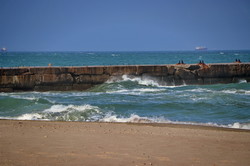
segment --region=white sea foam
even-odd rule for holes
[[[134,114],[131,114],[130,117],[118,117],[117,115],[113,115],[109,114],[99,121],[106,122],[111,122],[128,123],[162,123],[179,124],[189,124],[196,125],[200,124],[201,125],[200,123],[189,122],[185,122],[171,121],[162,117],[150,117],[152,118],[146,117],[142,117],[138,115]],[[210,125],[212,124],[208,124],[206,125]]]
[[[107,91],[107,93],[114,94],[127,94],[136,95],[140,95],[146,93],[156,92],[165,91],[164,89],[160,89],[142,88],[139,89],[139,88],[135,89],[127,89],[115,90]]]
[[[53,106],[49,109],[45,110],[46,114],[42,113],[35,113],[25,114],[15,117],[0,117],[0,119],[8,119],[25,120],[55,120],[76,121],[93,121],[108,122],[129,123],[160,123],[173,124],[194,125],[208,126],[215,127],[231,128],[238,129],[245,129],[250,130],[250,123],[241,123],[237,122],[232,124],[224,125],[210,122],[206,123],[193,122],[173,121],[167,119],[163,117],[143,117],[135,114],[131,114],[130,117],[120,117],[117,115],[112,114],[112,112],[107,112],[105,117],[101,116],[100,117],[99,111],[100,112],[98,107],[93,106],[89,105],[78,106],[68,105],[70,106],[56,105],[58,106]],[[92,112],[87,116],[90,116],[86,118],[78,117],[80,115],[76,115],[76,117],[71,117],[73,116],[69,114],[71,111],[53,118],[54,119],[51,119],[51,116],[48,116],[47,113],[59,113],[69,109],[69,108],[73,108],[76,110],[82,111],[82,112],[86,111],[90,109],[95,109],[97,110]]]
[[[51,112],[49,113],[65,112],[69,112],[76,111],[83,112],[87,110],[96,110],[94,111],[99,112],[99,108],[97,106],[93,106],[86,104],[87,105],[82,105],[78,106],[74,105],[66,105],[68,106],[62,105],[54,105],[50,107],[50,108],[43,111],[43,112],[47,113]]]
[[[185,82],[184,81],[182,85],[175,85],[174,83],[171,85],[162,85],[158,87],[169,88],[176,88],[183,87],[187,86]]]
[[[211,90],[202,88],[199,88],[195,89],[190,89],[184,91],[193,92],[214,92]]]
[[[123,81],[131,81],[136,82],[141,85],[150,86],[155,86],[159,87],[161,85],[157,84],[159,83],[157,82],[152,79],[148,78],[134,77],[130,77],[127,75],[123,75],[122,77]]]
[[[72,92],[70,93],[64,95],[68,97],[73,97],[71,96],[76,97],[76,96],[79,97],[83,97],[92,95],[96,95],[96,93],[88,92]]]
[[[237,122],[231,125],[228,126],[231,128],[235,128],[242,129],[246,129],[250,130],[250,123],[241,123]]]
[[[245,94],[250,94],[250,91],[245,91]]]
[[[124,89],[122,90],[117,90],[111,91],[107,91],[108,94],[118,94],[133,95],[141,95],[141,92],[136,91],[138,92],[131,90]]]
[[[23,96],[27,93],[18,93],[20,94],[14,93],[0,93],[0,96],[7,96],[18,99],[34,100],[36,100],[40,99],[34,96]]]
[[[142,117],[135,114],[133,114],[129,117],[119,117],[116,115],[107,114],[104,118],[99,120],[99,121],[104,122],[110,122],[129,123],[159,123],[174,124],[193,125],[207,126],[216,127],[230,128],[241,129],[245,129],[250,130],[250,123],[237,123],[226,125],[219,124],[210,122],[206,123],[192,122],[172,121],[169,120],[162,117],[153,117],[155,118]]]
[[[41,96],[35,96],[37,95],[33,96],[25,96],[21,94],[19,95],[14,94],[16,95],[9,95],[9,97],[17,99],[21,99],[26,100],[38,102],[40,99],[44,100],[50,103],[55,103],[55,101],[51,101],[53,100],[47,98],[47,97],[42,98]]]
[[[122,75],[122,77],[113,77],[109,79],[106,83],[122,82],[127,81],[135,82],[139,84],[139,85],[150,86],[164,88],[173,88],[186,86],[186,84],[184,80],[182,85],[175,85],[175,83],[172,83],[172,85],[168,85],[162,84],[164,85],[159,84],[159,82],[152,77],[148,76],[142,76],[140,77],[138,76]]]
[[[177,121],[169,121],[165,123],[176,124],[189,125],[204,126],[218,127],[222,127],[226,128],[229,126],[223,125],[219,125],[216,123],[209,122],[207,123],[191,122],[187,122]]]
[[[235,90],[237,89],[233,89],[229,90],[224,90],[220,91],[220,92],[228,94],[250,94],[250,91],[241,89]]]
[[[12,96],[9,96],[17,99],[21,99],[33,101],[37,101],[40,99],[37,97],[33,97],[35,96],[31,97],[24,96],[10,95]]]
[[[146,117],[141,117],[137,115],[133,114],[131,116],[127,118],[125,117],[119,117],[116,115],[107,115],[102,119],[99,121],[106,122],[119,122],[126,123],[124,122],[135,123],[150,123],[155,122]]]
[[[15,119],[20,120],[36,120],[44,118],[43,117],[43,116],[37,113],[32,113],[28,114],[24,114],[15,118]]]
[[[128,123],[160,123],[177,124],[181,124],[198,125],[214,126],[218,126],[218,125],[211,123],[201,123],[191,122],[187,122],[171,121],[163,117],[142,117],[138,115],[134,114],[131,114],[130,117],[119,117],[116,115],[107,114],[104,118],[99,121],[104,122],[111,122]]]
[[[146,92],[155,92],[166,91],[163,89],[154,89],[146,88],[142,88],[140,89],[133,89],[133,91]]]
[[[243,79],[242,79],[238,81],[240,82],[238,83],[247,83],[247,80]]]
[[[49,108],[44,110],[43,112],[53,112],[51,113],[60,112],[65,112],[63,111],[67,110],[67,106],[61,105],[54,105]]]
[[[213,90],[202,88],[199,88],[195,89],[191,89],[185,90],[183,91],[190,92],[197,92],[201,93],[205,92],[218,93],[234,94],[236,93],[243,94],[249,94],[250,92],[250,91],[242,89],[234,89],[222,90],[216,91],[218,90]]]
[[[68,106],[62,105],[54,105],[49,108],[44,110],[44,111],[36,113],[29,113],[23,114],[19,116],[13,117],[0,117],[0,119],[8,119],[27,120],[54,120],[73,121],[96,121],[101,118],[100,117],[102,114],[99,108],[100,107],[88,105],[82,105],[78,106],[74,105],[66,105]]]
[[[238,91],[234,90],[224,90],[220,91],[220,92],[228,94],[234,94]]]
[[[0,92],[0,96],[8,96],[8,93]]]
[[[26,113],[28,114],[23,114],[19,116],[13,117],[8,117],[10,116],[4,117],[0,117],[0,119],[6,119],[21,120],[50,120],[48,119],[44,119],[42,115],[37,113]]]
[[[206,97],[191,97],[190,99],[194,101],[203,101],[209,99]]]
[[[250,93],[250,91],[249,90],[239,89],[234,89],[222,90],[216,91],[218,90],[213,90],[202,88],[199,88],[195,89],[190,89],[184,90],[185,93],[186,92],[193,92],[202,93],[206,92],[210,93],[219,94],[223,93],[226,94],[244,94],[242,95],[246,94],[249,95]],[[183,91],[177,91],[176,92],[184,93],[183,92]]]

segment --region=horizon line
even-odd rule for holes
[[[198,52],[202,52],[219,51],[250,51],[250,49],[220,49],[202,50],[198,50],[192,49],[194,50],[59,50],[27,50],[8,50],[4,53],[11,52],[178,52],[176,51],[182,52],[189,51]]]

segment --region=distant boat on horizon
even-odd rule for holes
[[[7,52],[7,48],[4,47],[2,48],[1,49],[2,52]]]
[[[207,47],[202,46],[198,46],[194,48],[196,49],[194,50],[201,51],[207,50]]]

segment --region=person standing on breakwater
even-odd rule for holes
[[[175,65],[178,65],[185,64],[183,60],[179,60],[179,62]]]
[[[235,62],[236,63],[241,63],[241,60],[240,59],[236,59]]]

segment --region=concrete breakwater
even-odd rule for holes
[[[131,77],[139,77],[142,79],[151,79],[155,81],[160,85],[166,85],[199,84],[233,83],[238,82],[242,80],[250,82],[250,63],[229,63],[225,64],[190,64],[168,65],[142,65],[120,66],[94,66],[72,67],[29,67],[7,68],[0,68],[0,92],[27,91],[61,91],[86,90],[96,85],[104,83],[109,80],[113,80],[113,81],[121,79],[123,75],[127,75]]]

